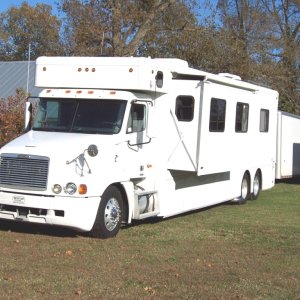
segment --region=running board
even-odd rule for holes
[[[150,217],[154,217],[158,215],[159,213],[159,211],[152,211],[154,212],[150,212],[142,214],[139,215],[139,219],[145,219]]]

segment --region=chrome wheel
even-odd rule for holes
[[[254,178],[253,184],[253,188],[252,199],[255,200],[259,197],[260,192],[261,188],[261,173],[258,171],[257,171]]]
[[[246,176],[245,175],[242,182],[241,191],[241,198],[243,199],[247,199],[249,189],[248,184],[248,180]]]
[[[124,212],[123,211],[124,202],[122,196],[122,194],[119,189],[115,186],[109,186],[103,194],[101,198],[97,213],[94,224],[90,232],[91,235],[95,237],[106,238],[114,237],[118,232],[120,228],[123,217]]]
[[[234,199],[233,202],[239,204],[244,204],[248,200],[250,193],[250,178],[248,173],[246,171],[245,173],[242,180],[241,185],[241,192],[239,197]]]
[[[119,223],[121,219],[121,210],[118,202],[117,199],[113,198],[110,198],[107,203],[104,212],[104,222],[105,226],[108,231],[113,231]]]

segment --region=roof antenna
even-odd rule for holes
[[[31,49],[31,45],[29,42],[28,49],[28,59],[27,74],[27,84],[26,93],[28,97],[29,91],[29,83],[30,67],[30,55]]]

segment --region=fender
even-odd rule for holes
[[[127,181],[125,182],[120,182],[120,183],[124,189],[125,192],[127,197],[128,205],[128,224],[130,224],[131,223],[134,209],[134,204],[135,200],[134,193],[134,187],[133,182]]]

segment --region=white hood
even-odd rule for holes
[[[115,135],[82,134],[74,133],[48,132],[36,131],[31,131],[8,143],[9,147],[9,151],[6,151],[6,145],[1,148],[1,153],[17,153],[48,156],[53,156],[57,153],[65,157],[64,152],[68,157],[72,158],[72,156],[77,155],[87,149],[89,145],[94,144],[99,148],[110,148],[120,139]]]

